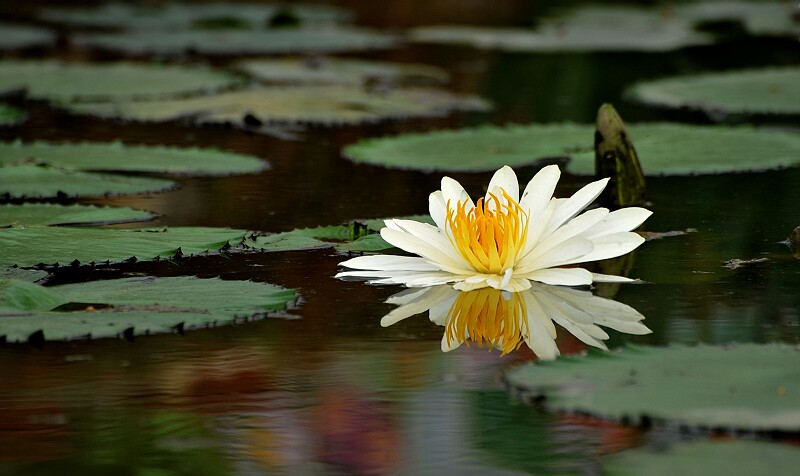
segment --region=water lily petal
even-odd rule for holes
[[[458,348],[463,343],[456,339],[450,340],[447,337],[447,333],[442,337],[441,344],[441,350],[444,352],[449,352]]]
[[[601,236],[591,240],[594,246],[591,252],[582,257],[561,263],[562,264],[569,264],[602,260],[617,257],[629,253],[643,243],[645,239],[639,235],[633,232],[619,232]]]
[[[546,269],[540,269],[524,275],[528,279],[547,284],[569,286],[591,285],[592,281],[592,273],[582,268],[550,268]]]
[[[438,228],[445,230],[447,208],[441,190],[437,190],[429,195],[429,212],[431,217]]]
[[[591,240],[578,236],[559,243],[551,249],[538,256],[534,257],[534,253],[519,262],[515,269],[515,273],[522,275],[538,270],[562,265],[577,261],[578,262],[583,261],[582,257],[593,252],[594,245]]]
[[[490,205],[490,209],[493,204],[490,200],[489,192],[495,194],[498,198],[502,199],[503,197],[502,193],[498,193],[495,189],[499,188],[505,191],[515,202],[519,202],[519,185],[517,177],[514,171],[508,166],[504,166],[496,171],[489,183],[485,200]]]
[[[440,268],[457,269],[462,269],[462,263],[445,252],[432,245],[427,241],[423,239],[406,232],[387,227],[382,229],[380,233],[382,238],[390,244],[407,252],[418,255],[435,264]]]
[[[460,203],[465,202],[467,203],[466,210],[468,211],[474,208],[474,203],[459,182],[449,177],[446,176],[442,178],[441,187],[442,197],[446,206],[448,203],[451,208],[455,208]]]
[[[391,271],[395,270],[416,271],[437,271],[439,268],[423,258],[414,256],[383,255],[379,255],[359,256],[343,262],[339,263],[340,266],[356,269],[365,270],[378,270]]]
[[[521,206],[529,215],[529,221],[535,221],[549,203],[553,195],[555,188],[560,177],[560,171],[557,165],[550,165],[541,169],[528,183],[523,192],[519,202]]]
[[[611,212],[600,222],[585,232],[586,236],[591,239],[605,235],[620,232],[633,230],[639,227],[648,217],[652,215],[652,212],[646,209],[638,207],[628,207]]]
[[[473,269],[464,259],[453,246],[446,234],[440,229],[432,225],[411,220],[395,219],[392,223],[398,229],[415,237],[422,240],[429,247],[433,247],[448,258],[445,260],[435,260],[437,265],[454,273],[474,273]]]
[[[435,304],[454,292],[449,286],[434,286],[436,287],[416,288],[411,292],[407,292],[403,295],[397,295],[390,297],[387,301],[393,300],[395,304],[399,301],[403,301],[403,304],[394,309],[382,318],[380,322],[382,327],[388,327],[404,319],[427,311]]]
[[[559,227],[574,217],[594,201],[605,188],[609,180],[608,177],[588,184],[576,192],[568,199],[562,203],[559,203],[555,211],[542,235],[543,237],[547,237]]]
[[[562,243],[584,232],[598,223],[609,214],[609,210],[605,208],[598,208],[586,212],[574,218],[544,239],[527,254],[520,259],[520,265],[523,266],[523,263],[534,261]]]
[[[593,282],[598,283],[628,283],[637,281],[637,280],[621,276],[596,273],[592,273]]]

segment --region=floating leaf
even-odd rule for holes
[[[170,3],[157,7],[149,5],[122,3],[109,3],[97,7],[87,8],[45,8],[40,11],[40,17],[48,21],[82,27],[122,28],[168,30],[196,28],[226,19],[231,23],[248,28],[265,28],[272,17],[281,10],[281,5],[260,5],[249,3]],[[297,4],[293,2],[290,7],[292,14],[296,16],[302,24],[327,24],[348,21],[352,16],[345,10],[331,6]]]
[[[278,58],[246,60],[235,64],[236,68],[264,82],[296,84],[332,84],[357,86],[374,81],[392,84],[414,82],[435,82],[442,83],[447,81],[449,75],[443,70],[433,66],[418,64],[409,64],[353,59],[326,57],[324,58]]]
[[[16,25],[7,23],[0,23],[0,49],[21,49],[37,47],[47,47],[52,46],[55,42],[55,34],[48,30],[31,26]]]
[[[800,425],[800,369],[796,364],[800,355],[800,350],[792,346],[780,344],[738,344],[727,347],[700,345],[695,347],[677,346],[665,348],[629,347],[620,353],[568,358],[555,362],[519,366],[506,374],[508,385],[533,397],[545,396],[547,407],[554,410],[581,411],[605,418],[619,419],[626,417],[636,420],[642,417],[688,425],[744,429],[799,431]]]
[[[25,112],[15,107],[0,103],[0,126],[9,126],[18,125],[26,119],[26,116]]]
[[[783,67],[721,72],[669,78],[643,82],[633,86],[629,91],[632,97],[642,102],[664,107],[697,109],[709,112],[713,118],[723,113],[764,114],[800,114],[800,67]]]
[[[167,180],[141,177],[130,177],[73,171],[48,166],[28,165],[0,166],[0,198],[24,198],[28,199],[66,197],[115,195],[163,191],[174,187],[175,183]]]
[[[7,279],[12,279],[25,281],[33,283],[38,281],[48,276],[48,272],[43,270],[24,269],[20,268],[5,266],[0,266],[0,281]]]
[[[158,229],[130,229],[51,227],[12,228],[0,229],[0,249],[4,250],[0,257],[0,265],[16,265],[22,267],[31,267],[41,263],[48,265],[58,264],[66,265],[76,261],[83,263],[120,262],[134,257],[140,260],[149,260],[157,257],[170,258],[177,254],[188,255],[206,252],[215,252],[227,246],[239,244],[248,233],[243,230],[196,227],[177,227]]]
[[[211,96],[178,100],[122,102],[113,103],[77,104],[70,106],[73,111],[105,117],[120,117],[145,121],[161,121],[189,117],[199,122],[226,122],[240,125],[272,121],[329,124],[362,123],[397,118],[438,116],[454,110],[486,110],[489,104],[477,97],[455,95],[444,91],[429,89],[404,89],[381,92],[370,92],[357,87],[311,85],[294,87],[269,87],[224,93]]]
[[[708,44],[712,39],[707,35],[694,31],[690,22],[684,19],[665,15],[658,9],[633,7],[586,6],[572,11],[559,18],[546,19],[535,29],[445,25],[420,27],[411,31],[411,40],[427,43],[462,44],[485,49],[495,49],[507,51],[668,51],[687,46]]]
[[[87,205],[80,205],[76,204],[67,206],[43,203],[27,203],[19,205],[0,205],[0,228],[11,226],[26,227],[34,226],[103,224],[145,221],[156,217],[151,212],[136,210],[131,208]]]
[[[762,1],[724,1],[708,1],[696,2],[675,6],[674,15],[696,23],[702,22],[725,21],[737,21],[743,24],[746,31],[754,35],[789,36],[797,38],[800,34],[800,23],[793,19],[792,10],[793,6],[791,2],[778,0]]]
[[[686,443],[678,443],[666,450],[655,451],[643,449],[628,450],[606,458],[602,473],[610,476],[619,475],[652,476],[661,475],[665,476],[678,474],[687,476],[712,474],[733,476],[770,475],[790,475],[795,474],[800,463],[800,450],[791,445],[749,440],[735,440],[731,441],[697,441]]]
[[[75,170],[143,172],[182,175],[226,175],[258,172],[269,167],[269,163],[259,158],[213,149],[168,147],[162,146],[125,145],[119,142],[109,143],[65,143],[61,144],[42,142],[26,143],[15,142],[11,143],[0,143],[0,165],[11,165],[21,162],[36,162]]]
[[[138,277],[44,287],[17,280],[0,280],[0,336],[11,342],[25,342],[35,334],[39,334],[38,340],[60,340],[90,337],[95,338],[174,332],[176,328],[186,330],[228,324],[253,317],[262,317],[268,312],[282,310],[297,297],[293,290],[267,284],[248,281],[224,281],[218,278],[202,279],[191,277],[143,278]]]
[[[148,54],[174,55],[192,52],[209,55],[255,54],[306,53],[334,53],[361,50],[392,48],[399,43],[395,37],[370,30],[345,27],[313,28],[302,27],[265,30],[168,30],[155,34],[151,31],[141,30],[117,33],[84,33],[74,35],[74,43],[80,46],[127,53],[135,55]]]
[[[515,167],[534,164],[540,159],[573,156],[567,167],[571,173],[594,175],[594,126],[566,124],[536,124],[499,127],[487,125],[467,129],[406,134],[393,137],[366,139],[344,148],[344,155],[354,161],[390,167],[423,170],[467,171],[490,171],[504,165]],[[645,175],[674,175],[761,170],[790,166],[800,163],[800,136],[786,132],[762,130],[746,126],[733,127],[686,125],[663,123],[626,124],[635,145]]]
[[[49,60],[2,60],[0,64],[0,92],[25,88],[29,97],[60,102],[155,98],[178,96],[226,88],[242,83],[241,78],[232,74],[205,68],[155,64],[129,63],[124,62],[95,64],[62,62]]]

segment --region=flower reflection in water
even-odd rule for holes
[[[652,332],[641,322],[645,317],[631,307],[616,301],[593,295],[590,291],[567,287],[533,283],[531,289],[515,293],[489,288],[467,291],[458,291],[447,285],[405,290],[390,297],[386,302],[400,306],[382,318],[381,325],[387,327],[411,316],[427,311],[432,322],[445,327],[441,348],[446,352],[455,349],[465,342],[499,349],[504,355],[519,348],[523,341],[541,359],[555,359],[560,353],[556,344],[555,322],[587,345],[607,349],[604,342],[609,336],[600,326],[631,334],[641,335]]]

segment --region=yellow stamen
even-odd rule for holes
[[[513,267],[524,247],[527,234],[528,218],[518,203],[502,190],[504,201],[490,192],[486,201],[479,199],[476,206],[468,211],[463,201],[453,208],[448,200],[447,206],[446,219],[452,234],[451,241],[462,257],[480,273],[502,275],[508,269]]]
[[[482,347],[498,347],[504,355],[519,348],[528,332],[527,327],[527,308],[522,297],[517,293],[507,293],[491,288],[484,288],[478,290],[459,293],[458,297],[449,310],[446,321],[445,337],[448,343],[473,341]]]

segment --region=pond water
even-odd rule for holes
[[[500,381],[505,368],[536,358],[526,347],[505,356],[474,346],[441,353],[442,330],[422,315],[382,329],[379,319],[394,307],[383,301],[400,289],[332,279],[343,257],[330,250],[187,258],[174,262],[128,264],[107,268],[59,269],[48,282],[52,284],[110,278],[142,273],[163,276],[192,275],[273,283],[299,290],[299,305],[284,315],[242,325],[170,335],[142,337],[130,342],[111,340],[45,344],[43,348],[12,344],[0,350],[0,474],[434,474],[600,474],[605,455],[655,442],[688,437],[669,429],[646,430],[580,416],[546,413],[513,399]],[[668,53],[511,54],[466,48],[414,44],[358,57],[436,64],[452,73],[451,90],[481,95],[495,103],[491,113],[456,114],[437,119],[389,122],[370,126],[302,129],[293,141],[226,128],[111,122],[54,112],[39,102],[23,104],[31,117],[24,126],[0,130],[1,140],[121,140],[132,143],[207,146],[260,156],[273,166],[261,174],[231,177],[180,179],[180,189],[158,194],[78,201],[134,207],[160,213],[153,226],[218,226],[275,232],[366,218],[426,213],[428,193],[438,188],[441,175],[357,165],[340,157],[340,148],[364,137],[491,123],[564,121],[593,122],[598,105],[612,101],[627,121],[662,119],[705,122],[699,115],[660,111],[631,104],[621,97],[623,87],[636,79],[711,69],[800,62],[795,42],[746,38]],[[800,222],[800,168],[753,174],[648,178],[647,195],[653,215],[643,229],[654,232],[688,231],[682,235],[648,241],[631,255],[629,276],[644,279],[644,284],[599,287],[594,291],[629,305],[644,314],[652,335],[632,336],[610,331],[610,347],[631,343],[800,342],[800,263],[782,242]],[[384,27],[406,27],[420,18],[404,13],[407,2],[395,1],[377,9],[350,1],[363,23]],[[451,1],[457,20],[514,24],[527,1],[494,13],[492,4],[468,13]],[[474,195],[481,193],[491,174],[452,174]],[[586,346],[561,328],[557,342],[562,354],[582,352]],[[587,178],[564,176],[555,195],[566,196],[587,182]],[[518,168],[519,181],[526,182],[538,168]],[[70,56],[65,46],[42,55]],[[761,260],[737,267],[725,263],[734,260]],[[426,12],[440,22],[447,12]]]

